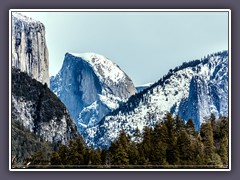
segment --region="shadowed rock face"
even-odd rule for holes
[[[106,58],[104,56],[92,53],[75,54],[71,53],[66,53],[62,67],[59,73],[55,77],[51,77],[50,88],[61,100],[67,107],[72,117],[76,122],[79,128],[80,132],[84,132],[87,128],[97,124],[109,112],[118,107],[119,103],[126,101],[130,96],[134,94],[136,90],[130,78],[115,64]]]
[[[26,73],[14,68],[12,71],[12,121],[20,121],[23,126],[29,130],[34,134],[38,135],[48,142],[66,144],[68,140],[79,136],[79,132],[77,131],[77,127],[75,123],[71,118],[65,106],[57,97],[47,86],[42,84],[29,76]]]
[[[205,111],[207,111],[203,114],[208,115],[206,114],[211,114],[211,112],[209,108],[209,104],[211,103],[208,98],[203,98],[206,97],[208,94],[208,85],[206,81],[205,82],[204,77],[198,76],[193,76],[190,82],[189,89],[189,94],[187,99],[183,98],[179,106],[179,116],[187,121],[189,118],[193,119],[195,126],[196,129],[199,130],[201,124],[200,119],[203,120],[202,114],[201,113]]]
[[[45,29],[44,25],[40,22],[27,17],[17,13],[12,12],[12,17],[12,66],[24,72],[27,72],[28,75],[37,80],[43,84],[46,83],[49,87],[49,69],[48,50],[46,45],[45,34]]]
[[[51,84],[50,86],[52,90],[61,100],[68,108],[73,119],[77,120],[80,112],[84,107],[91,105],[94,101],[98,99],[98,95],[101,91],[100,83],[94,72],[90,66],[84,61],[79,60],[69,54],[66,54],[63,65],[61,70],[57,76],[51,79]]]

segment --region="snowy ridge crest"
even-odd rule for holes
[[[141,132],[144,126],[153,126],[157,122],[163,120],[166,112],[170,112],[174,115],[178,115],[187,122],[192,117],[196,129],[199,129],[200,125],[207,116],[208,118],[212,112],[216,117],[228,115],[228,52],[226,51],[221,52],[210,55],[200,60],[191,61],[175,68],[157,82],[140,92],[130,97],[127,102],[123,104],[103,118],[99,125],[92,128],[87,129],[86,133],[91,134],[95,134],[93,138],[87,139],[87,143],[96,147],[101,146],[99,147],[109,146],[110,142],[115,139],[122,128],[131,136],[137,127]]]
[[[125,76],[126,76],[124,72],[114,63],[107,58],[102,55],[91,52],[86,52],[88,53],[68,53],[76,57],[78,57],[88,62],[92,67],[97,75],[100,79],[100,80],[104,82],[109,80],[115,83],[124,80]]]

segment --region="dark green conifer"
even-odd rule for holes
[[[194,148],[192,142],[190,138],[190,135],[185,131],[187,130],[182,130],[177,140],[177,144],[178,150],[180,161],[180,165],[190,165],[194,164],[193,161],[195,157],[194,156]]]
[[[224,136],[221,141],[220,146],[219,154],[223,163],[224,166],[227,166],[228,164],[228,140],[227,136]]]
[[[210,122],[209,121],[207,122],[202,124],[200,132],[202,139],[202,140],[204,147],[205,163],[207,165],[212,166],[210,165],[215,165],[214,159],[215,157],[215,150],[213,136],[213,132],[212,127]]]
[[[143,133],[143,137],[142,146],[145,159],[149,162],[152,158],[152,146],[153,148],[152,139],[152,129],[146,126],[145,128],[144,126]]]
[[[64,167],[62,163],[62,160],[58,153],[59,152],[53,152],[52,156],[51,157],[51,161],[50,161],[53,168],[63,168]]]
[[[196,132],[194,124],[192,119],[189,119],[185,126],[186,131],[188,134],[193,136],[197,136],[197,132]]]
[[[131,142],[129,150],[129,164],[132,165],[138,165],[139,163],[139,159],[140,159],[138,150],[137,146],[135,142]]]

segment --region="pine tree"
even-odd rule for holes
[[[220,136],[220,132],[219,121],[217,121],[215,116],[212,112],[208,121],[210,121],[212,127],[214,140],[214,145],[216,146],[219,142],[221,138]]]
[[[167,130],[165,124],[161,123],[157,123],[155,126],[152,137],[152,149],[153,147],[152,156],[152,162],[150,162],[154,165],[159,165],[159,167],[163,167],[167,165],[166,158],[166,152],[167,146],[165,137]]]
[[[131,142],[129,149],[129,164],[132,165],[138,165],[139,163],[139,158],[140,160],[138,149],[136,144],[133,140],[133,142]]]
[[[224,166],[228,166],[228,158],[229,154],[228,149],[229,130],[229,125],[228,118],[226,117],[220,117],[220,132],[219,134],[221,139],[220,142],[219,154],[223,163]]]
[[[60,145],[60,146],[57,152],[61,160],[61,164],[65,165],[69,165],[70,164],[70,160],[68,156],[69,154],[69,148],[68,147],[64,145]]]
[[[95,165],[101,165],[102,164],[101,157],[101,151],[99,147],[95,152],[95,157],[93,163]]]
[[[119,143],[115,152],[113,155],[112,160],[112,165],[118,165],[114,167],[121,167],[119,168],[123,167],[123,168],[127,165],[129,165],[129,162],[128,155],[123,146],[121,146],[123,145]]]
[[[220,147],[219,154],[220,156],[224,166],[227,166],[228,164],[228,139],[226,135],[222,138],[220,145]]]
[[[225,136],[228,137],[229,129],[229,122],[227,117],[220,117],[220,137],[224,138],[223,137]]]
[[[111,165],[115,165],[115,167],[124,167],[129,164],[128,153],[130,144],[130,140],[128,136],[127,135],[124,130],[121,130],[121,131],[117,139],[113,142],[112,142],[110,147],[109,148],[109,154],[111,158]]]
[[[194,124],[192,119],[189,119],[185,126],[186,130],[188,134],[193,136],[197,136],[197,133],[195,129]]]
[[[101,152],[99,148],[96,150],[95,151],[92,147],[92,149],[89,149],[87,152],[87,153],[89,157],[87,158],[88,160],[88,165],[91,165],[88,167],[92,168],[96,168],[100,167],[101,163],[102,163],[101,160]]]
[[[88,164],[88,160],[86,160],[83,158],[88,156],[85,156],[86,149],[85,148],[84,143],[82,139],[83,138],[78,138],[74,140],[70,140],[69,145],[69,157],[71,161],[71,165],[78,165],[75,167],[82,167],[79,165],[84,165]]]
[[[161,128],[160,127],[159,135],[158,135],[162,142],[166,144],[168,143],[169,139],[167,126],[166,126],[165,122],[161,122],[160,124]]]
[[[212,113],[211,112],[210,119],[211,125],[214,131],[216,124],[216,118],[214,114]]]
[[[139,129],[138,126],[134,132],[133,138],[133,142],[134,140],[136,143],[140,143],[141,139],[141,134]]]
[[[215,165],[214,158],[215,154],[215,150],[213,136],[213,132],[212,127],[210,122],[209,121],[207,122],[202,124],[200,132],[201,136],[203,140],[202,143],[203,141],[204,148],[205,160],[205,164],[208,165]]]
[[[177,140],[177,144],[179,155],[180,161],[180,165],[190,165],[194,164],[193,159],[194,161],[194,148],[192,143],[190,137],[186,131],[187,130],[182,130]]]
[[[142,142],[139,144],[138,144],[137,148],[138,146],[139,158],[138,165],[139,165],[143,168],[146,166],[144,165],[148,165],[148,161],[149,162],[147,158],[145,158],[145,155],[143,147],[143,143]]]
[[[120,134],[119,135],[119,141],[118,139],[119,142],[123,147],[126,152],[128,152],[130,144],[130,139],[127,134],[126,134],[124,130],[121,130]]]
[[[184,122],[181,118],[180,120],[180,117],[177,115],[175,119],[176,123],[176,130],[178,133],[181,132],[181,131],[184,127]]]
[[[168,164],[166,158],[166,156],[167,144],[163,143],[162,141],[158,141],[157,144],[154,144],[153,158],[152,163],[154,165],[159,165],[156,167],[160,167],[163,168],[167,166]]]
[[[64,167],[62,163],[62,159],[61,158],[57,152],[53,152],[52,157],[51,155],[51,160],[50,160],[52,167],[61,168],[63,168]]]
[[[223,168],[223,164],[220,156],[216,153],[214,153],[213,156],[213,163],[214,161],[213,165],[215,165],[212,167],[219,168]]]
[[[165,122],[167,129],[168,135],[167,140],[167,144],[168,146],[166,152],[166,158],[169,165],[177,165],[179,162],[179,154],[177,148],[176,128],[175,127],[176,124],[171,114],[169,113],[167,113],[165,118]]]
[[[204,167],[205,163],[204,148],[203,142],[202,144],[201,139],[201,137],[199,136],[197,140],[194,144],[194,164],[196,168],[204,168],[205,166]]]
[[[152,158],[152,129],[146,126],[145,126],[143,130],[143,140],[141,144],[142,144],[143,151],[144,155],[146,161],[149,162]]]
[[[105,148],[101,150],[101,159],[102,165],[107,165],[106,161],[107,159],[107,150]]]
[[[171,114],[168,112],[165,117],[164,120],[165,118],[165,124],[168,130],[168,135],[174,135],[175,127],[175,122]]]

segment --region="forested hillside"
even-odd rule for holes
[[[160,121],[153,128],[145,127],[142,136],[137,129],[134,135],[134,140],[130,140],[130,138],[123,130],[115,141],[111,143],[109,149],[95,149],[87,147],[82,138],[78,138],[69,142],[69,146],[62,145],[54,152],[52,154],[48,164],[42,167],[49,168],[185,168],[228,168],[228,117],[221,117],[217,120],[214,115],[203,123],[199,132],[195,130],[193,122],[191,119],[185,124],[178,116],[174,117],[169,113],[165,116],[164,121]],[[34,165],[41,165],[41,163],[49,160],[47,159],[43,159]],[[37,167],[32,164],[32,168]],[[37,153],[41,155],[42,153]]]

